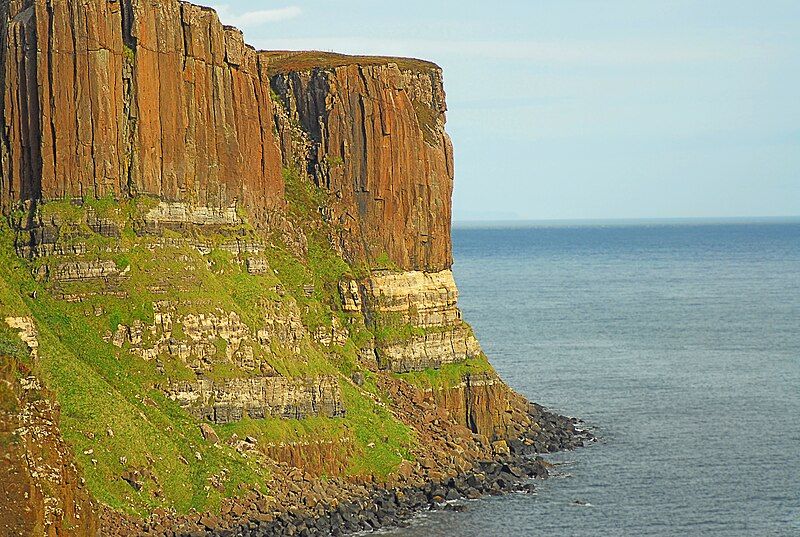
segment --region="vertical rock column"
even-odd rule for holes
[[[274,118],[266,68],[253,48],[245,45],[240,31],[222,26],[214,11],[174,0],[155,2],[139,0],[106,1],[28,0],[3,3],[2,95],[2,177],[0,199],[5,213],[19,201],[73,197],[98,197],[145,193],[171,201],[226,208],[240,203],[252,211],[257,220],[284,203],[280,151],[274,135]]]
[[[272,104],[265,69],[254,49],[246,45],[239,30],[222,26],[214,10],[172,0],[155,3],[136,0],[125,0],[125,40],[131,58],[133,94],[132,107],[136,116],[132,141],[131,184],[137,192],[155,194],[169,201],[183,201],[211,207],[229,207],[239,202],[250,209],[256,219],[283,203],[283,184],[280,166],[280,152],[274,134]]]
[[[292,121],[300,125],[312,143],[308,166],[318,185],[332,192],[336,200],[331,208],[333,221],[341,230],[341,245],[350,260],[375,266],[377,261],[386,258],[399,269],[436,272],[449,268],[452,263],[450,239],[451,202],[453,179],[452,145],[444,129],[446,108],[440,68],[425,62],[384,58],[355,58],[314,53],[315,67],[309,67],[302,55],[273,54],[270,69],[273,89],[278,93]]]
[[[11,18],[6,31],[3,116],[5,125],[3,172],[3,206],[9,201],[72,196],[102,196],[110,193],[119,194],[126,186],[121,176],[120,161],[123,146],[119,123],[123,119],[121,13],[119,2],[69,2],[65,0],[35,0],[26,4],[24,9]]]

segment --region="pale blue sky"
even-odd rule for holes
[[[351,53],[413,56],[432,60],[443,66],[449,106],[448,127],[456,148],[456,188],[453,213],[456,219],[540,219],[771,216],[800,215],[800,1],[574,0],[488,2],[448,1],[287,0],[281,3],[250,0],[217,0],[223,21],[242,27],[249,43],[264,49],[317,49]]]

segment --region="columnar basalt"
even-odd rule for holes
[[[74,2],[66,0],[26,0],[5,3],[8,24],[4,36],[2,135],[2,203],[5,213],[18,201],[90,196],[95,197],[150,194],[169,200],[225,209],[240,203],[260,218],[283,203],[283,183],[280,171],[281,156],[274,134],[273,111],[265,62],[252,47],[245,45],[240,30],[224,27],[213,10],[174,0],[147,2],[137,0]]]
[[[433,63],[413,59],[351,56],[317,52],[260,52],[245,44],[241,31],[222,25],[215,11],[177,0],[0,0],[0,210],[0,320],[0,361],[9,352],[20,366],[11,376],[0,366],[0,415],[11,402],[28,412],[1,422],[35,427],[0,465],[0,473],[26,476],[7,498],[23,501],[40,519],[14,518],[5,528],[47,524],[60,535],[96,530],[88,493],[75,483],[82,471],[91,492],[104,503],[151,519],[147,523],[107,509],[99,532],[105,535],[235,533],[238,526],[264,534],[311,534],[378,527],[395,519],[346,521],[347,505],[358,504],[360,514],[382,506],[424,507],[452,495],[499,491],[508,478],[509,457],[533,447],[540,452],[578,445],[574,428],[528,404],[496,376],[459,309],[450,238],[453,152],[445,127],[446,108],[441,69]],[[63,410],[62,430],[74,453],[57,436],[57,407],[40,401],[39,379],[47,379]],[[469,486],[465,474],[488,464],[495,481]],[[440,487],[459,476],[464,479],[442,496]],[[224,505],[225,523],[208,511]],[[424,499],[401,499],[404,490]],[[331,522],[305,524],[329,515]]]
[[[452,147],[444,128],[446,106],[440,68],[428,62],[387,58],[356,58],[329,54],[304,55],[258,52],[245,44],[240,31],[222,26],[215,11],[175,0],[154,3],[131,0],[76,3],[65,0],[25,0],[4,5],[9,21],[4,35],[2,111],[2,179],[0,202],[6,214],[21,201],[150,194],[171,202],[185,202],[213,213],[243,205],[258,224],[271,221],[271,213],[284,204],[281,164],[301,161],[319,185],[336,195],[328,214],[339,230],[339,242],[351,261],[373,263],[385,255],[401,269],[446,270],[452,262],[449,225],[453,176]],[[282,137],[280,148],[275,133],[284,130],[280,117],[299,123],[311,146],[302,156],[290,137]],[[277,91],[288,114],[276,113],[270,89]]]
[[[532,423],[529,413],[527,401],[513,391],[495,374],[480,374],[476,375],[468,375],[456,386],[429,390],[437,405],[447,409],[452,417],[475,433],[492,440],[516,438],[530,427]]]
[[[301,126],[311,143],[306,165],[318,184],[335,194],[336,200],[330,208],[330,218],[341,230],[340,243],[350,259],[367,261],[373,265],[384,255],[401,269],[435,272],[449,268],[452,262],[450,239],[450,212],[453,178],[452,145],[444,129],[446,109],[441,70],[434,64],[413,60],[370,58],[354,58],[316,53],[272,53],[269,68],[273,87],[292,120]],[[283,139],[284,153],[294,150]]]

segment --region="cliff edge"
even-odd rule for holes
[[[15,476],[0,488],[0,523],[6,530],[38,535],[164,535],[243,530],[264,534],[345,532],[379,527],[431,502],[443,501],[441,485],[456,495],[476,495],[522,486],[518,480],[545,472],[540,461],[515,458],[580,445],[574,422],[549,414],[512,391],[498,378],[458,308],[458,292],[453,278],[450,230],[454,169],[441,69],[432,63],[407,58],[361,57],[319,52],[257,51],[246,44],[241,31],[221,24],[214,10],[174,0],[5,0],[0,3],[0,202],[5,221],[0,230],[0,409],[0,472]],[[479,483],[465,480],[477,467],[484,477]],[[370,512],[377,496],[385,499],[385,508]],[[52,470],[43,483],[41,464]]]

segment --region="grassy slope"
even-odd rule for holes
[[[0,227],[0,316],[34,316],[39,333],[40,359],[34,370],[56,394],[62,410],[61,427],[93,494],[108,505],[132,513],[145,513],[159,506],[181,511],[213,509],[223,497],[234,493],[240,484],[263,488],[269,477],[267,470],[225,446],[213,446],[202,439],[196,421],[153,387],[167,378],[149,363],[102,340],[121,324],[131,325],[136,319],[148,326],[154,321],[153,301],[166,300],[179,304],[179,313],[236,312],[254,334],[263,324],[265,303],[295,302],[308,329],[331,325],[335,316],[352,330],[352,338],[329,354],[309,339],[302,344],[301,357],[281,348],[255,349],[258,356],[283,375],[342,374],[341,385],[348,413],[344,419],[276,420],[247,420],[218,428],[221,437],[252,435],[266,442],[314,440],[346,436],[354,439],[354,454],[349,463],[350,474],[386,475],[411,454],[414,434],[373,401],[377,391],[372,382],[359,389],[346,379],[357,369],[357,348],[373,338],[366,328],[339,310],[337,281],[357,274],[330,249],[316,210],[325,195],[289,172],[287,195],[292,216],[308,229],[309,258],[297,259],[274,236],[264,254],[272,271],[264,275],[250,275],[240,260],[218,247],[232,236],[253,235],[246,225],[202,237],[203,241],[216,246],[207,257],[188,245],[152,248],[152,239],[135,236],[131,223],[156,202],[143,197],[123,204],[99,199],[80,209],[65,201],[46,204],[43,209],[46,220],[57,219],[65,242],[86,244],[90,252],[74,259],[111,259],[121,268],[131,266],[129,277],[111,285],[113,290],[126,292],[124,299],[101,294],[108,286],[94,282],[73,282],[47,287],[35,281],[30,274],[49,260],[22,261],[13,250],[13,232],[5,226]],[[121,238],[105,238],[91,232],[84,220],[87,209],[124,227]],[[125,469],[150,469],[152,476],[138,493],[119,477]],[[19,354],[21,345],[12,330],[0,329],[0,352]],[[164,358],[164,368],[170,378],[194,378],[194,373],[181,362]],[[249,374],[228,363],[210,373],[211,377],[241,376]],[[84,294],[84,301],[74,304],[54,298],[55,293]],[[225,483],[224,491],[210,486],[212,479]],[[307,284],[315,286],[311,298],[304,295]],[[276,284],[286,290],[286,294],[276,292]],[[66,260],[60,257],[49,261],[57,264]]]
[[[209,476],[225,472],[228,477],[226,490],[229,495],[240,482],[255,485],[264,482],[268,476],[265,471],[227,448],[216,448],[204,442],[195,423],[178,406],[147,387],[148,365],[104,342],[90,320],[72,304],[54,300],[29,277],[28,267],[16,257],[11,247],[11,233],[5,228],[0,233],[0,315],[33,315],[39,332],[40,359],[34,370],[56,394],[61,408],[61,429],[66,440],[74,449],[77,461],[93,494],[108,505],[130,512],[144,512],[158,506],[187,511],[191,508],[214,507],[225,493],[206,487]],[[125,468],[150,468],[158,482],[148,480],[138,493],[118,477]],[[158,498],[151,493],[159,488],[163,491]],[[202,461],[196,461],[195,452],[201,453]],[[38,295],[34,301],[30,296],[35,289]],[[123,465],[120,457],[125,457],[128,461]],[[186,465],[180,458],[193,462]]]
[[[302,71],[314,69],[329,69],[351,65],[368,66],[395,64],[401,69],[415,71],[427,71],[440,68],[433,62],[413,58],[376,56],[358,56],[319,51],[260,51],[261,54],[270,58],[268,71],[270,76],[277,74],[295,71]]]
[[[301,356],[282,348],[254,349],[259,358],[284,375],[338,374],[348,415],[341,419],[276,420],[246,420],[216,428],[224,440],[233,434],[254,436],[265,443],[331,439],[344,436],[355,439],[347,470],[352,474],[387,475],[404,459],[409,459],[416,441],[413,430],[397,421],[380,403],[388,402],[376,387],[373,373],[363,371],[367,382],[357,388],[348,378],[360,368],[357,358],[359,348],[374,339],[360,315],[343,314],[336,285],[340,279],[364,277],[364,267],[351,268],[328,246],[327,230],[317,210],[325,202],[324,193],[286,171],[290,217],[307,232],[308,258],[296,259],[277,237],[269,237],[264,255],[271,269],[266,275],[249,275],[242,262],[219,247],[232,236],[256,237],[248,226],[220,230],[201,239],[215,247],[208,256],[187,245],[153,248],[152,238],[136,237],[131,224],[156,201],[142,198],[125,203],[101,200],[90,203],[92,211],[124,227],[121,238],[108,239],[92,233],[85,224],[83,209],[62,201],[45,205],[45,216],[68,225],[72,242],[87,244],[90,251],[79,259],[112,259],[121,268],[130,266],[129,277],[110,286],[127,294],[124,299],[101,294],[104,286],[95,282],[64,283],[53,289],[37,282],[30,274],[47,259],[27,263],[13,251],[13,232],[5,225],[0,226],[0,316],[33,316],[39,332],[40,361],[32,367],[56,395],[61,408],[61,428],[96,499],[126,512],[143,514],[158,506],[179,511],[214,509],[225,496],[234,494],[240,485],[264,489],[270,476],[265,468],[225,446],[212,446],[200,436],[198,422],[154,387],[167,379],[154,365],[103,340],[121,324],[153,323],[153,301],[166,300],[179,304],[179,313],[236,312],[254,334],[263,324],[265,305],[283,301],[295,304],[309,330],[331,326],[335,317],[352,335],[343,346],[325,350],[310,339],[302,343]],[[484,359],[402,377],[421,386],[457,384],[464,373],[489,368]],[[152,475],[138,492],[119,477],[125,469],[149,469]],[[193,379],[195,374],[181,361],[162,357],[168,378]],[[13,332],[3,327],[0,331],[0,354],[25,354]],[[208,373],[213,377],[244,376],[252,374],[227,363]],[[84,302],[72,303],[54,298],[54,292],[85,294]],[[304,293],[307,285],[315,286],[311,298]],[[221,491],[211,485],[212,481],[225,483]],[[182,328],[176,325],[173,335],[180,338]],[[399,336],[413,335],[403,327]],[[389,338],[399,337],[395,328]],[[277,284],[287,292],[276,292]],[[225,345],[216,345],[223,354]]]

